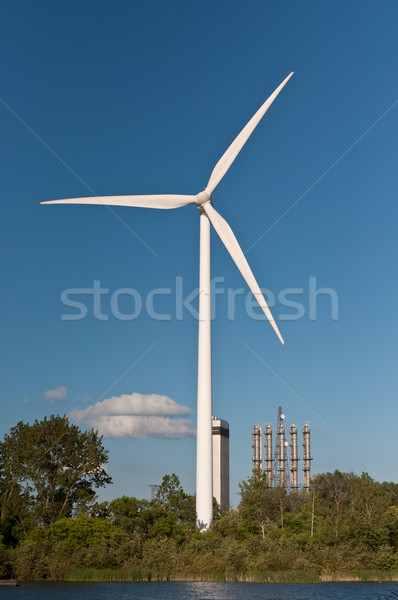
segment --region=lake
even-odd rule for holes
[[[244,583],[170,582],[114,582],[110,583],[52,582],[25,582],[20,588],[0,588],[0,600],[15,598],[19,600],[157,600],[326,600],[398,600],[398,583],[333,583],[311,584],[266,584]]]

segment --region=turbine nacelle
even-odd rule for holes
[[[195,196],[197,206],[199,210],[203,210],[203,206],[208,203],[210,202],[211,204],[211,195],[205,190]]]

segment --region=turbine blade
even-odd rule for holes
[[[192,195],[137,195],[133,196],[109,196],[65,199],[42,202],[40,204],[91,204],[135,207],[161,209],[173,209],[196,203],[196,197]]]
[[[206,188],[206,190],[210,196],[214,190],[229,169],[238,154],[262,118],[277,96],[293,74],[292,71],[287,78],[282,82],[266,101],[254,115],[235,139],[223,155],[214,168],[212,172]]]
[[[202,206],[215,229],[241,273],[266,316],[282,344],[285,344],[281,335],[263,295],[256,281],[248,263],[231,228],[228,224],[214,208],[209,202]]]

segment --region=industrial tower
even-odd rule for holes
[[[265,470],[267,478],[268,485],[272,488],[273,482],[273,468],[272,445],[272,428],[270,424],[266,424],[264,435],[265,439]]]
[[[286,449],[288,443],[285,439],[285,433],[284,422],[285,416],[282,411],[282,407],[280,405],[278,408],[277,425],[275,446],[274,455],[274,460],[273,483],[282,487],[289,487],[289,480],[288,459]]]
[[[213,473],[213,495],[221,507],[229,508],[229,424],[225,421],[213,416],[212,421]]]
[[[260,424],[253,427],[252,436],[253,458],[253,470],[258,468],[262,469],[262,446],[261,441],[262,433]]]
[[[297,431],[297,426],[293,423],[290,428],[290,444],[291,448],[290,469],[291,477],[290,486],[293,490],[298,488],[298,454]]]
[[[308,423],[305,423],[303,427],[303,461],[304,483],[304,488],[309,490],[310,486],[311,478],[311,461],[312,459],[310,449],[310,428]]]

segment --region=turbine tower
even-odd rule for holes
[[[173,209],[192,204],[196,205],[200,214],[200,256],[199,279],[199,318],[197,416],[197,459],[196,482],[196,503],[197,523],[201,529],[207,529],[212,519],[213,492],[212,487],[212,396],[211,373],[211,309],[210,286],[210,224],[212,224],[241,273],[281,342],[283,344],[283,339],[244,255],[229,225],[214,208],[212,204],[212,194],[232,164],[242,148],[268,109],[293,74],[293,71],[276,89],[250,120],[228,148],[216,165],[212,172],[206,188],[197,195],[154,195],[114,196],[75,198],[45,202],[41,204],[92,204],[160,209]]]

